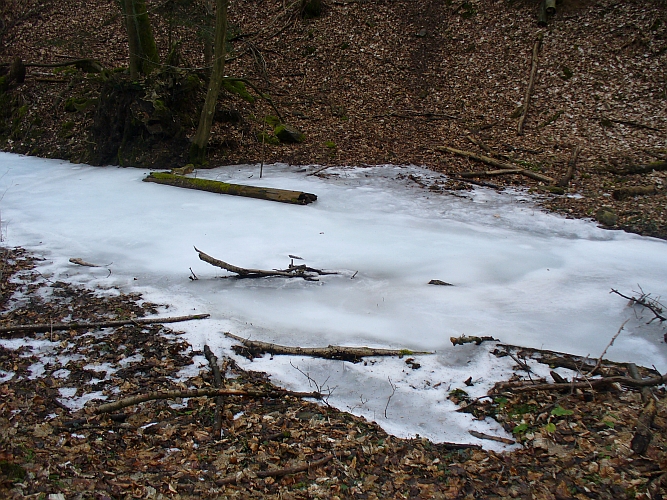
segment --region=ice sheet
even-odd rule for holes
[[[472,422],[468,416],[456,413],[446,394],[472,375],[475,385],[467,391],[482,396],[492,383],[510,372],[509,362],[491,357],[483,346],[452,347],[450,336],[490,335],[504,342],[597,357],[625,320],[627,327],[607,353],[608,358],[667,369],[667,349],[662,339],[665,329],[655,322],[647,326],[650,315],[628,308],[624,299],[608,293],[612,287],[630,294],[639,286],[657,296],[664,294],[667,281],[667,242],[598,228],[592,222],[566,219],[539,211],[525,193],[478,189],[461,197],[422,189],[406,176],[415,175],[432,182],[443,177],[415,166],[341,167],[327,169],[329,180],[305,175],[316,167],[265,166],[262,180],[257,166],[224,167],[196,173],[201,177],[317,193],[318,201],[305,207],[187,190],[141,182],[147,171],[112,167],[100,168],[0,153],[0,228],[6,245],[23,245],[48,259],[40,267],[41,274],[105,289],[115,286],[144,292],[149,301],[172,304],[169,314],[210,313],[210,320],[178,324],[196,349],[206,344],[230,355],[232,342],[221,334],[225,331],[258,340],[298,346],[361,345],[434,351],[436,355],[416,357],[422,368],[413,371],[400,359],[376,359],[360,364],[280,357],[241,362],[244,366],[269,372],[277,382],[294,389],[308,390],[310,381],[295,366],[319,384],[335,389],[328,402],[378,421],[388,431],[404,436],[419,434],[438,441],[477,441],[466,433],[474,425],[484,432],[495,432],[493,422]],[[192,246],[238,266],[268,269],[287,267],[290,254],[301,256],[307,265],[342,272],[315,282],[274,278],[254,280],[219,279],[228,273],[200,261]],[[105,268],[85,268],[68,263],[71,256],[102,265],[113,261],[111,276]],[[427,285],[432,278],[455,284],[451,287]],[[190,267],[200,280],[189,281]],[[387,406],[393,383],[397,388]]]

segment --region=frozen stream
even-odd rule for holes
[[[416,357],[422,368],[411,370],[402,359],[373,359],[357,365],[288,356],[238,361],[244,367],[269,372],[277,383],[295,390],[310,390],[307,379],[295,367],[334,390],[329,403],[376,421],[389,432],[402,436],[419,434],[437,441],[477,442],[466,430],[502,433],[494,422],[474,422],[447,400],[448,390],[462,386],[474,397],[484,395],[492,383],[511,372],[510,362],[489,355],[487,346],[453,347],[449,338],[462,335],[490,335],[508,343],[598,357],[623,322],[630,320],[606,357],[667,370],[667,346],[663,341],[664,327],[626,306],[626,301],[608,292],[613,287],[629,295],[640,286],[655,296],[667,293],[667,242],[598,228],[591,222],[565,219],[538,211],[525,194],[478,189],[460,196],[426,191],[405,176],[412,174],[433,180],[440,175],[416,167],[330,168],[330,180],[305,175],[315,167],[267,166],[260,181],[258,166],[227,167],[197,172],[202,177],[317,193],[318,201],[305,207],[142,183],[145,170],[93,167],[0,153],[0,213],[3,244],[22,246],[48,259],[39,268],[44,275],[106,289],[114,286],[143,292],[149,301],[171,304],[169,315],[207,312],[212,319],[175,325],[197,349],[207,343],[219,353],[231,353],[232,342],[221,334],[226,331],[253,339],[298,346],[357,345],[437,351],[435,355]],[[290,254],[301,256],[309,266],[342,272],[313,282],[275,278],[255,280],[218,279],[227,273],[200,261],[192,246],[237,266],[267,269],[287,267]],[[67,262],[72,257],[110,265],[111,270],[79,267]],[[427,285],[432,278],[452,283],[452,287]],[[398,387],[387,408],[387,400],[392,391],[389,380]],[[467,389],[462,382],[472,375],[475,385]],[[200,279],[191,282],[189,267]],[[482,442],[485,447],[500,447],[496,443]]]

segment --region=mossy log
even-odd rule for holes
[[[613,199],[618,200],[622,200],[630,197],[656,194],[658,191],[655,185],[651,185],[647,186],[637,186],[620,188],[613,191],[612,194]]]
[[[431,352],[425,352],[411,351],[406,349],[398,350],[363,347],[351,347],[331,345],[326,347],[304,348],[300,347],[284,346],[266,342],[248,340],[230,333],[224,335],[243,344],[243,347],[234,348],[240,353],[251,357],[256,357],[266,353],[274,355],[288,355],[307,356],[348,361],[358,363],[362,358],[372,356],[396,356],[400,357],[404,356],[422,354],[434,354]]]
[[[154,172],[142,180],[146,182],[151,182],[189,189],[193,189],[215,193],[249,197],[292,204],[305,205],[317,200],[317,195],[305,192],[234,184],[211,180],[194,178],[162,172]]]
[[[607,170],[612,173],[620,175],[629,175],[650,173],[654,171],[663,171],[667,170],[667,161],[663,160],[653,162],[643,165],[631,165],[625,168],[608,168]]]

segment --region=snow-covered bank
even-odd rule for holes
[[[612,287],[629,293],[638,286],[656,295],[664,293],[667,280],[667,242],[619,232],[603,231],[590,222],[564,219],[537,211],[523,195],[478,189],[464,197],[428,192],[405,176],[438,177],[416,167],[329,168],[334,177],[326,180],[305,175],[306,169],[281,165],[265,167],[263,179],[259,180],[257,166],[226,167],[198,173],[203,177],[308,191],[318,195],[318,202],[304,207],[179,189],[140,182],[147,172],[131,169],[91,167],[0,153],[1,230],[6,244],[23,246],[47,258],[40,268],[42,274],[94,287],[137,289],[153,302],[168,303],[173,314],[203,312],[213,315],[210,320],[179,325],[195,348],[205,343],[229,354],[232,343],[221,334],[226,331],[264,341],[305,346],[334,344],[363,345],[436,351],[437,355],[417,357],[422,367],[414,371],[400,359],[376,359],[360,364],[280,357],[241,362],[244,367],[270,372],[277,382],[294,389],[308,389],[307,373],[318,383],[335,389],[329,403],[378,421],[387,430],[400,436],[419,434],[437,441],[471,441],[469,427],[489,433],[500,432],[494,422],[474,422],[447,400],[448,391],[462,386],[475,398],[511,371],[511,360],[492,357],[484,346],[451,347],[450,336],[490,335],[513,344],[598,356],[624,321],[631,319],[607,357],[667,369],[667,350],[659,323],[645,324],[651,316],[637,317],[620,297],[608,294]],[[217,279],[223,272],[198,260],[192,246],[239,266],[269,269],[287,267],[289,254],[301,256],[309,266],[342,271],[316,282],[276,279],[249,280]],[[98,263],[111,263],[111,277],[105,268],[84,268],[68,263],[71,256]],[[432,278],[454,283],[454,288],[426,285]],[[469,388],[462,383],[471,375],[475,385]],[[200,280],[189,281],[190,267]],[[398,388],[387,407],[393,384]]]

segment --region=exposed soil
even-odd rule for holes
[[[626,168],[667,159],[667,4],[662,0],[563,0],[546,27],[537,27],[537,2],[527,0],[394,2],[390,1],[325,1],[322,16],[305,20],[300,14],[299,2],[240,0],[231,3],[228,76],[245,77],[273,98],[285,121],[306,133],[305,143],[270,145],[272,129],[264,119],[276,112],[249,87],[252,103],[231,92],[223,92],[209,150],[210,166],[247,162],[286,162],[294,164],[419,164],[451,175],[444,189],[471,189],[471,182],[456,180],[462,172],[494,170],[487,165],[434,149],[441,144],[484,154],[481,141],[490,155],[559,181],[564,175],[576,144],[582,146],[573,179],[563,191],[518,174],[469,179],[499,186],[525,186],[540,194],[543,206],[571,217],[596,217],[609,227],[666,238],[665,170],[625,175]],[[105,0],[45,2],[34,0],[9,0],[3,3],[0,58],[8,62],[17,55],[27,62],[48,63],[91,56],[110,69],[127,66],[127,50],[123,21],[115,2]],[[100,76],[72,69],[28,67],[26,82],[10,92],[15,110],[7,117],[1,147],[8,151],[81,161],[91,161],[91,131],[96,112],[95,100],[104,84]],[[203,34],[209,33],[212,20],[200,3],[148,1],[159,50],[166,61],[170,40],[180,40],[180,68],[204,68]],[[183,114],[165,147],[146,146],[148,153],[123,155],[117,161],[170,168],[183,161],[183,150],[196,125],[198,103],[203,102],[204,85]],[[525,124],[525,135],[517,135],[518,114],[528,85],[533,46],[539,36],[543,37],[536,80]],[[654,187],[654,193],[615,200],[614,190],[630,186]],[[169,158],[165,152],[170,149],[178,154]],[[71,98],[84,99],[74,107]]]
[[[203,356],[178,337],[178,331],[159,325],[130,325],[117,328],[77,329],[39,333],[2,333],[0,349],[0,493],[3,498],[79,499],[180,498],[406,498],[645,499],[663,498],[667,491],[666,391],[654,388],[658,411],[650,429],[653,439],[644,453],[633,453],[631,445],[644,405],[640,391],[611,386],[607,390],[539,391],[523,394],[499,387],[493,397],[470,401],[463,389],[450,392],[451,399],[477,418],[496,418],[523,446],[517,451],[501,454],[471,446],[432,443],[425,439],[400,439],[389,436],[375,424],[326,406],[282,394],[263,374],[241,371],[231,359],[221,358],[225,388],[275,394],[251,397],[227,396],[221,401],[222,433],[213,432],[216,399],[158,400],[135,405],[110,414],[94,415],[94,408],[105,402],[154,391],[205,388],[215,384],[209,365],[196,369]],[[19,249],[3,249],[1,326],[69,321],[90,322],[168,313],[168,308],[113,290],[88,290],[59,282],[51,282],[34,269],[34,258]],[[626,367],[602,362],[603,375],[623,374]],[[642,376],[656,376],[649,370],[641,369]]]

